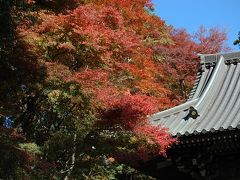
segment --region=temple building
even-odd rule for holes
[[[149,120],[155,126],[159,126],[168,128],[173,137],[177,137],[180,141],[169,149],[167,159],[161,158],[157,158],[148,163],[147,168],[148,173],[159,179],[183,178],[188,179],[225,180],[240,180],[240,52],[232,52],[234,53],[216,54],[200,54],[201,65],[192,91],[187,102],[175,107],[152,115]]]

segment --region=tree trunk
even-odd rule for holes
[[[75,155],[76,157],[76,146],[73,147],[73,152],[71,158],[69,167],[67,168],[67,172],[65,177],[64,180],[69,180],[69,176],[70,176],[74,167],[76,158]],[[74,134],[73,141],[74,144],[76,144],[77,136],[78,135]],[[68,167],[68,163],[67,161],[67,165]]]

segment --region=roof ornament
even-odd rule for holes
[[[196,119],[199,115],[196,109],[192,106],[190,106],[188,110],[189,110],[189,112],[186,117],[182,118],[186,121],[190,118]],[[186,109],[185,111],[187,111]]]

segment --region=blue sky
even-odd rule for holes
[[[218,27],[226,30],[228,37],[227,44],[234,50],[240,49],[236,46],[233,46],[233,41],[238,38],[238,33],[240,30],[240,0],[151,0],[155,5],[155,14],[159,16],[166,21],[167,25],[172,25],[176,28],[185,28],[189,33],[193,33],[197,31],[202,24],[205,28]]]

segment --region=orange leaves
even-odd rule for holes
[[[144,79],[142,80],[137,83],[136,82],[136,87],[144,94],[146,94],[157,97],[165,97],[171,92],[168,89],[164,88],[162,84],[159,84],[148,80],[144,80]]]
[[[26,3],[29,4],[34,4],[35,2],[35,0],[26,0]]]
[[[43,11],[39,12],[39,19],[40,17],[43,21],[39,26],[38,24],[36,31],[40,33],[48,33],[52,32],[52,33],[57,31],[61,29],[62,29],[62,27],[65,23],[65,19],[63,15],[59,14],[61,15],[54,15],[54,14]]]
[[[135,64],[127,63],[122,63],[121,65],[122,69],[126,71],[127,70],[135,79],[134,83],[132,83],[132,86],[137,89],[139,93],[140,92],[146,95],[152,96],[155,97],[167,97],[168,94],[170,94],[170,91],[164,87],[164,84],[158,82],[158,76],[162,74],[163,74],[163,72],[158,70],[160,70],[152,60],[143,60],[140,62],[136,62]]]
[[[97,86],[98,85],[105,85],[105,86],[109,84],[109,76],[108,72],[105,71],[100,69],[92,70],[94,69],[87,69],[77,73],[74,76],[74,80],[78,82],[83,85],[84,88],[93,88]]]
[[[116,9],[112,7],[106,7],[101,9],[101,12],[99,16],[100,22],[103,22],[104,23],[106,27],[108,27],[113,30],[119,29],[124,27],[124,20],[122,14]]]
[[[100,6],[112,6],[122,8],[129,8],[127,9],[132,10],[143,9],[144,7],[148,7],[152,5],[151,0],[88,0],[85,2],[89,3],[96,4]]]
[[[65,42],[58,45],[59,50],[60,49],[62,49],[70,52],[71,51],[75,51],[76,50],[76,46],[75,48],[70,42]]]
[[[117,9],[111,6],[105,6],[100,8],[95,5],[83,5],[85,6],[80,6],[64,17],[66,20],[64,27],[68,27],[71,32],[70,39],[77,45],[83,44],[91,47],[98,51],[101,56],[103,62],[109,65],[110,59],[123,60],[126,55],[130,56],[132,52],[136,50],[137,47],[142,46],[140,41],[140,37],[136,36],[132,31],[127,29],[124,25],[124,19],[121,12]]]
[[[76,56],[89,56],[82,58],[86,59],[90,56],[92,61],[97,61],[97,63],[104,64],[108,66],[112,66],[114,61],[123,62],[129,59],[136,61],[141,61],[152,58],[152,45],[168,41],[168,33],[165,23],[155,16],[146,11],[145,7],[151,6],[151,1],[147,0],[138,0],[130,1],[126,0],[118,1],[113,0],[109,1],[87,1],[73,10],[66,12],[64,15],[60,14],[56,15],[45,12],[40,12],[40,18],[43,22],[37,26],[37,32],[43,34],[45,40],[46,36],[51,36],[52,40],[60,49],[64,49],[68,51],[76,50]],[[83,46],[91,51],[91,55],[86,55],[85,50],[83,50]],[[77,57],[74,59],[82,59],[81,57]]]
[[[123,35],[124,34],[119,34],[121,31],[126,35],[131,32],[127,32],[123,25],[124,25],[124,20],[120,11],[110,6],[111,7],[103,7],[99,10],[97,6],[91,5],[83,5],[85,6],[80,6],[69,14],[68,17],[69,23],[73,29],[74,32],[85,35],[92,39],[93,40],[101,40],[97,38],[103,38],[108,41],[106,42],[111,42],[111,38],[113,40],[120,37],[119,35]],[[117,34],[117,37],[113,36]]]

